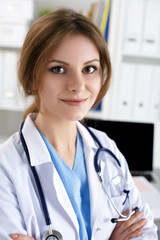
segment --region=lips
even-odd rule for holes
[[[62,99],[63,102],[68,105],[73,106],[79,106],[85,103],[87,99],[88,98],[82,98],[80,99]]]

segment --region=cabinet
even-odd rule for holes
[[[150,122],[154,122],[159,123],[160,119],[160,13],[160,0],[111,0],[111,5],[108,40],[108,45],[110,53],[113,71],[111,85],[109,90],[102,102],[100,111],[90,111],[88,117],[110,120]],[[2,115],[3,110],[22,111],[27,103],[24,103],[18,92],[16,81],[16,66],[19,53],[23,40],[29,25],[34,17],[34,11],[36,17],[42,8],[49,8],[54,9],[60,7],[72,7],[77,10],[84,10],[83,13],[87,12],[93,2],[102,2],[102,0],[93,1],[93,0],[76,2],[72,0],[67,1],[63,0],[57,0],[53,1],[47,0],[6,0],[1,2],[0,25],[0,110]],[[160,156],[160,150],[156,150],[156,155]],[[156,141],[160,141],[157,133],[156,135]],[[36,4],[36,8],[34,9],[34,4]]]
[[[133,121],[151,122],[160,121],[160,14],[159,16],[160,8],[160,0],[123,0],[119,2],[112,0],[112,14],[110,30],[109,46],[111,51],[113,74],[110,97],[106,106],[108,109],[104,117],[110,119]]]
[[[159,16],[160,8],[160,0],[122,0],[120,1],[112,0],[111,13],[109,31],[109,39],[108,44],[110,52],[112,64],[113,72],[111,84],[109,91],[102,102],[102,110],[98,112],[91,111],[88,116],[92,118],[100,118],[106,120],[150,123],[154,123],[154,147],[153,154],[154,167],[160,167],[160,151],[159,147],[160,137],[160,14]]]
[[[33,19],[34,15],[34,5],[32,0],[7,0],[5,1],[1,1],[0,24],[0,87],[1,85],[0,92],[0,109],[11,110],[20,110],[24,108],[24,103],[20,95],[18,87],[17,78],[17,66],[19,55],[20,49],[22,45],[30,23]]]
[[[108,93],[102,102],[100,111],[91,111],[88,116],[105,119],[110,119],[152,121],[160,119],[160,56],[160,4],[159,0],[120,0],[122,1],[111,0],[111,8],[108,44],[111,57],[113,72],[111,86]],[[34,16],[34,5],[33,0],[8,0],[1,3],[0,24],[0,82],[1,86],[0,93],[0,109],[17,109],[22,110],[24,107],[24,103],[18,94],[16,73],[16,65],[18,60],[19,52],[29,25]],[[65,1],[45,2],[41,0],[36,2],[36,9],[40,9],[40,7],[49,7],[53,9],[62,6],[67,6]],[[93,1],[88,1],[85,10],[86,12]],[[76,8],[78,4],[72,7]]]

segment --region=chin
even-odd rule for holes
[[[83,118],[87,115],[83,113],[84,114],[76,114],[71,116],[71,114],[68,118],[68,120],[71,121],[79,121],[83,119],[85,119]]]

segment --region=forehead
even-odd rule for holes
[[[99,51],[96,46],[94,42],[88,37],[84,35],[80,34],[70,34],[65,37],[51,53],[49,58],[49,62],[50,61],[54,59],[59,59],[67,62],[71,60],[81,60],[88,61],[95,58],[99,59]]]

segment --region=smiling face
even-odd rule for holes
[[[51,54],[46,68],[42,76],[42,82],[39,90],[40,106],[40,111],[47,116],[57,120],[63,119],[68,120],[79,120],[83,118],[87,113],[90,109],[94,103],[96,99],[101,87],[102,77],[102,73],[100,63],[100,58],[99,53],[96,47],[92,41],[87,37],[83,35],[79,34],[73,34],[67,36],[58,46]]]

